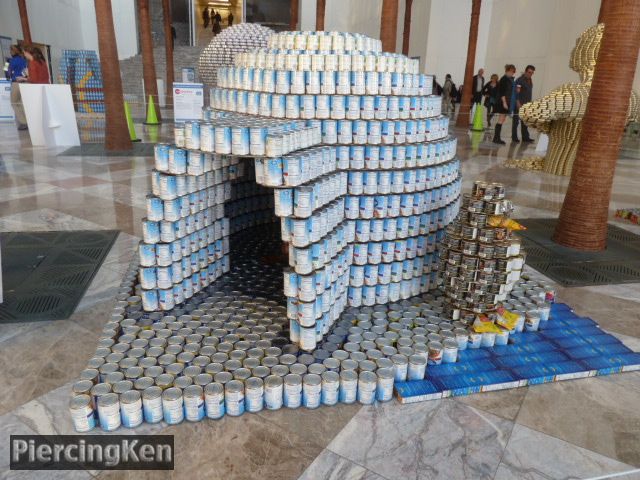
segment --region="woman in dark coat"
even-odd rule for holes
[[[498,100],[495,110],[499,115],[498,122],[495,128],[493,143],[499,144],[503,144],[507,143],[500,138],[502,126],[506,120],[507,114],[509,113],[510,105],[514,84],[514,78],[516,70],[515,66],[512,64],[507,64],[505,67],[505,73],[498,83]]]
[[[499,78],[497,74],[492,74],[490,80],[483,88],[481,94],[484,98],[484,105],[486,109],[487,119],[488,126],[491,126],[491,120],[495,110],[498,100],[498,80]]]

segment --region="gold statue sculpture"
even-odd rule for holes
[[[580,137],[582,120],[585,113],[592,80],[604,29],[604,23],[587,28],[580,36],[571,54],[569,66],[580,75],[580,83],[569,83],[553,90],[545,96],[522,106],[519,113],[521,119],[529,126],[535,127],[539,131],[549,135],[549,143],[545,159],[531,158],[513,162],[532,166],[541,165],[545,172],[560,175],[570,175]],[[628,122],[640,117],[640,98],[636,92],[632,90],[628,116]],[[611,96],[616,95],[616,84],[611,84]]]

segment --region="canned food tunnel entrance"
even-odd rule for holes
[[[280,219],[275,215],[273,190],[256,183],[254,160],[250,158],[242,158],[238,165],[238,175],[231,183],[230,199],[225,203],[225,217],[229,219],[230,233],[230,271],[214,284],[221,291],[258,299],[258,301],[276,302],[280,306],[286,306],[286,298],[283,293],[283,270],[287,265],[286,245],[281,241],[280,226]]]

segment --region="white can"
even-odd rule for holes
[[[120,396],[121,414],[122,425],[128,428],[134,428],[142,424],[143,420],[143,412],[141,395],[138,390],[130,390],[125,392]]]
[[[74,396],[70,401],[69,407],[75,431],[82,433],[90,431],[96,426],[96,419],[91,397],[83,394]]]
[[[98,414],[101,428],[106,431],[113,431],[120,427],[121,425],[120,403],[118,394],[112,393],[108,393],[99,397],[97,401],[98,405]]]
[[[322,373],[322,394],[321,396],[322,404],[327,405],[336,405],[339,399],[340,377],[338,373],[333,371],[326,371]]]
[[[385,402],[391,400],[393,395],[394,377],[394,372],[392,368],[381,368],[376,371],[377,379],[376,399],[381,402]]]
[[[245,407],[244,384],[238,380],[232,380],[225,384],[225,407],[226,413],[230,416],[238,416],[244,414]]]
[[[408,371],[407,374],[407,380],[420,380],[424,379],[425,374],[426,370],[427,360],[426,358],[420,355],[413,355],[409,357]]]
[[[341,403],[351,404],[355,402],[357,398],[358,386],[358,376],[355,371],[351,370],[344,370],[340,373],[340,377],[339,398]]]
[[[284,386],[283,403],[286,408],[296,408],[300,407],[302,400],[302,376],[295,374],[289,374],[284,377]]]
[[[277,410],[283,407],[283,387],[284,383],[282,378],[276,375],[269,375],[264,382],[264,404],[266,409],[271,410]]]
[[[202,420],[205,415],[205,409],[204,392],[202,386],[198,385],[190,385],[184,389],[183,398],[184,396],[184,402],[185,420],[194,422]]]
[[[359,403],[367,405],[374,403],[376,396],[377,378],[376,374],[370,371],[364,371],[360,373],[358,380],[358,389],[357,396]]]
[[[257,377],[251,377],[245,381],[245,407],[247,412],[254,413],[261,411],[263,409],[264,401],[264,383],[262,379]]]
[[[303,387],[302,402],[304,407],[311,409],[319,407],[321,403],[322,381],[320,375],[314,374],[305,374],[303,378]]]
[[[224,387],[221,383],[213,382],[206,385],[204,389],[205,407],[206,414],[208,418],[217,419],[222,418],[225,414],[225,402]]]

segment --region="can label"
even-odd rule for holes
[[[296,384],[292,385],[284,383],[284,393],[283,398],[284,402],[284,406],[288,408],[296,408],[300,407],[302,400],[302,384]]]

